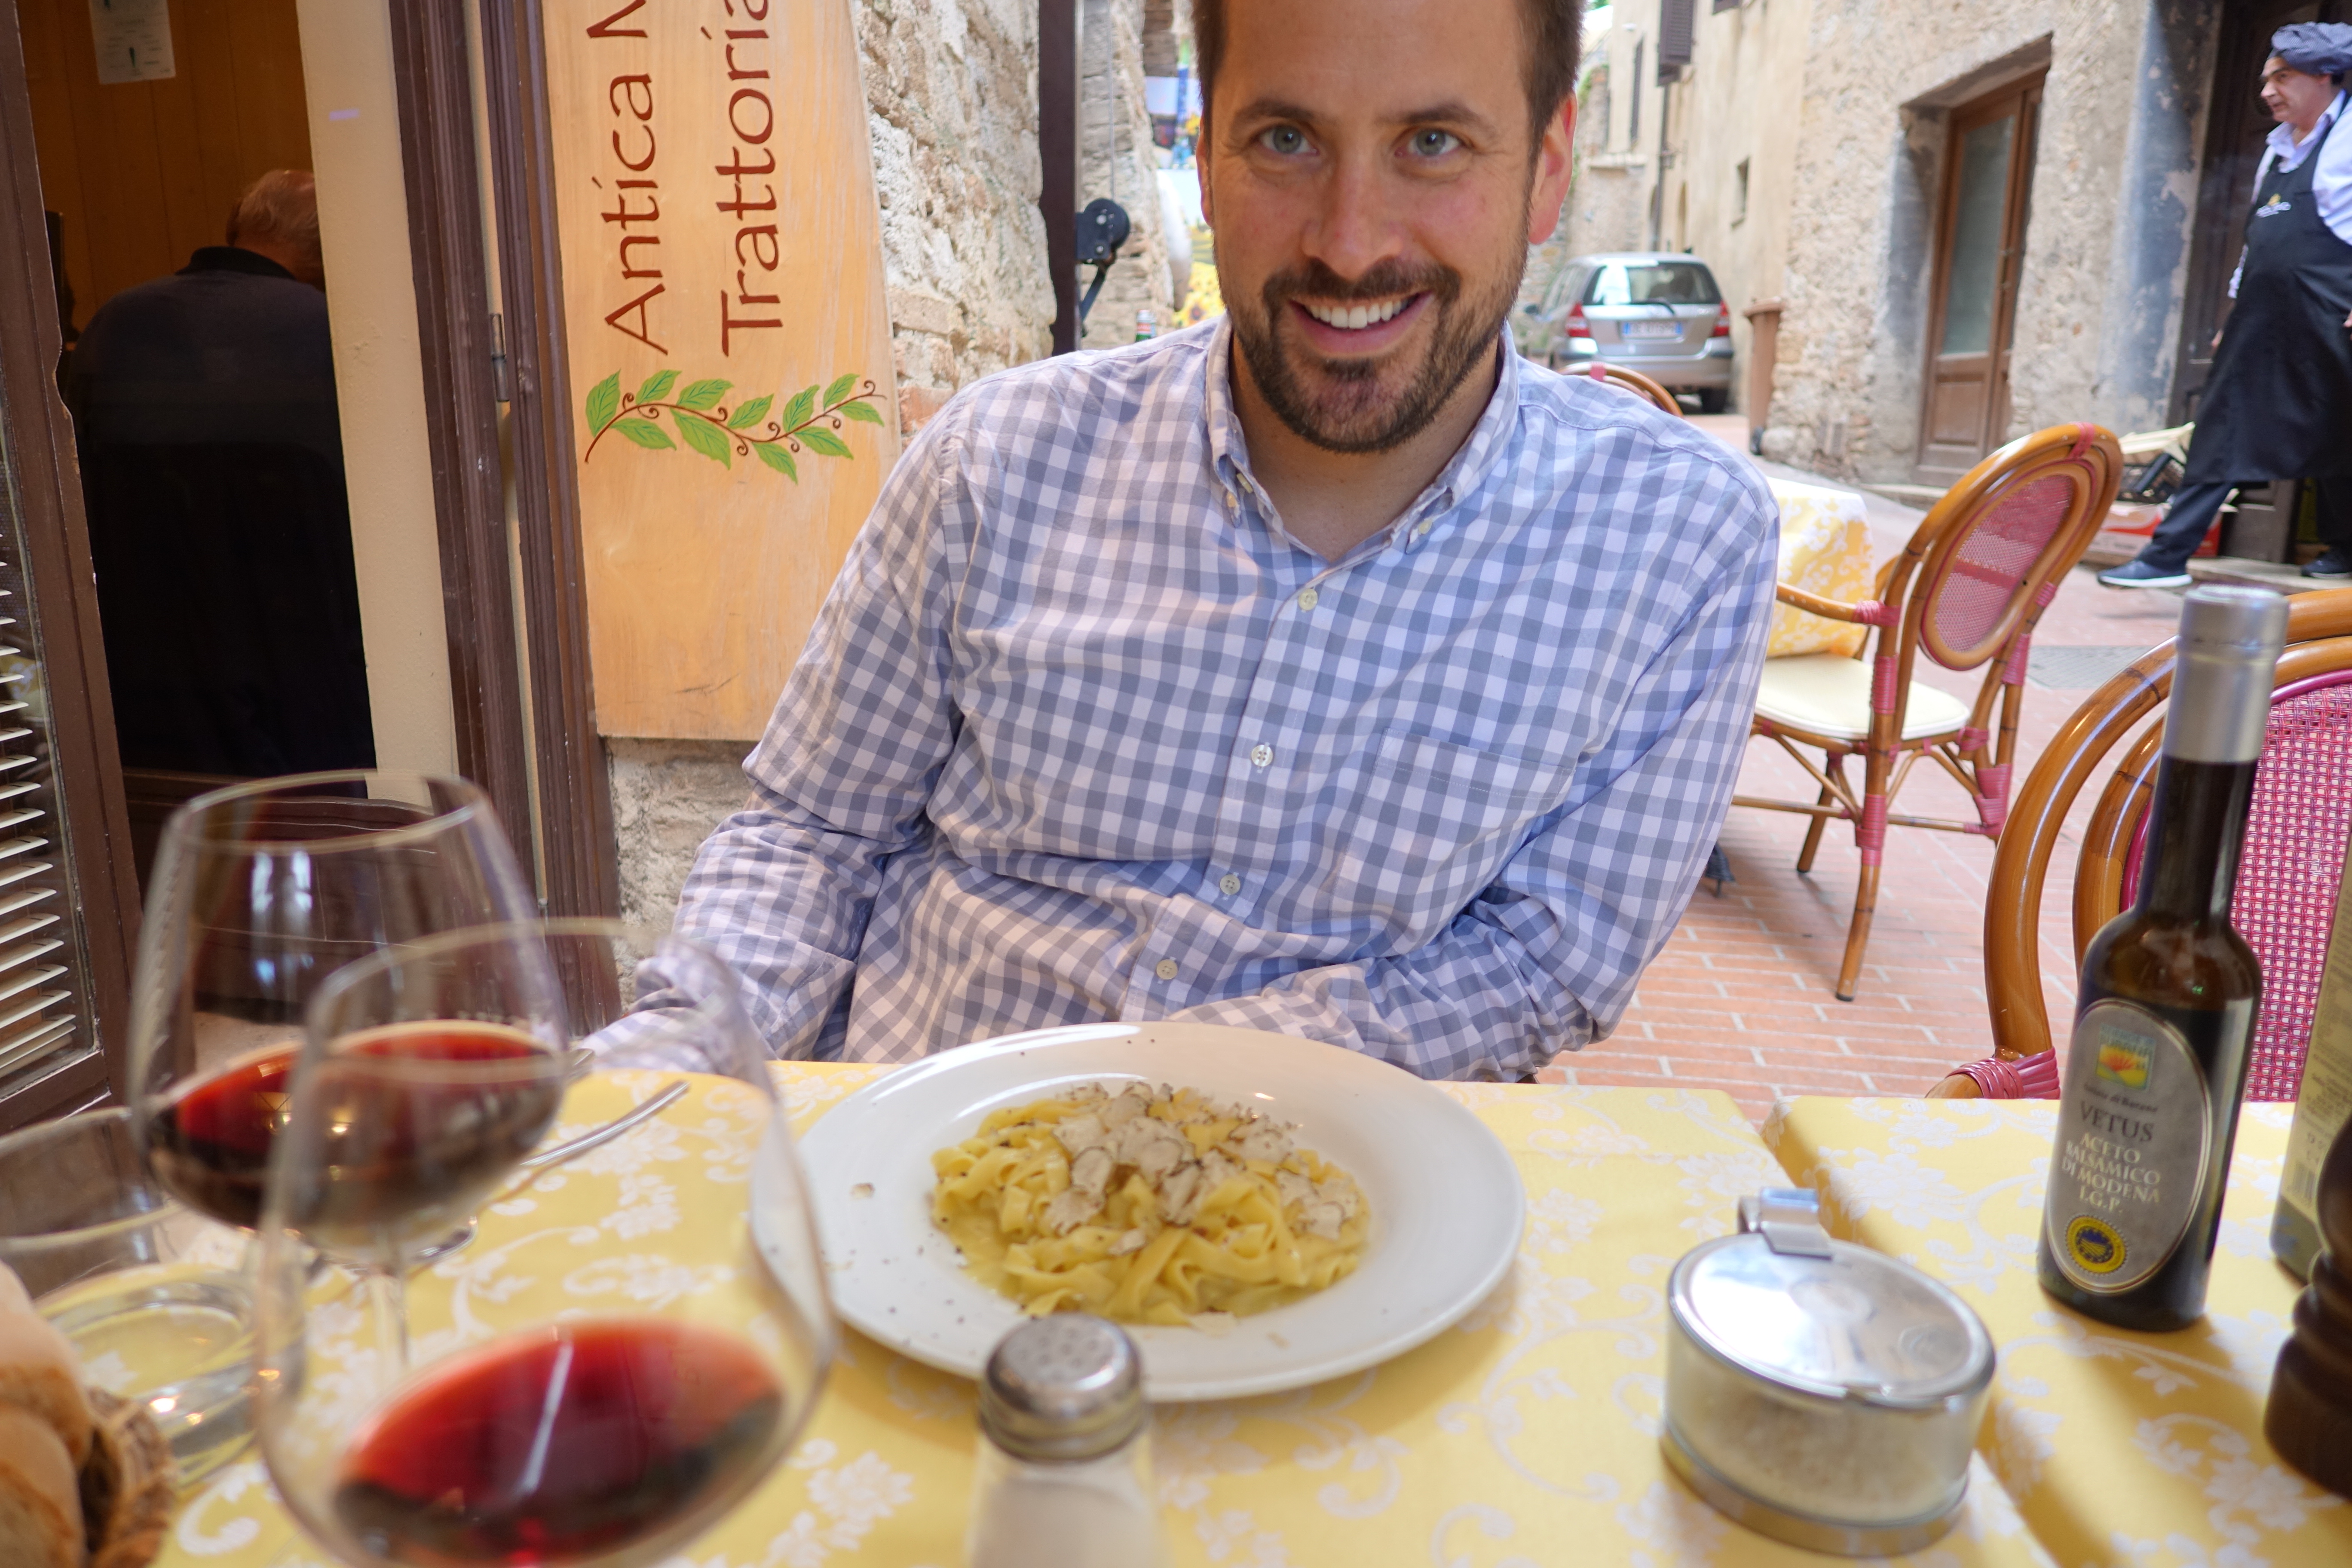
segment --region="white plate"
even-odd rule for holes
[[[931,1152],[971,1135],[988,1112],[1045,1098],[1059,1085],[1148,1079],[1243,1101],[1299,1126],[1298,1142],[1350,1172],[1365,1192],[1373,1221],[1366,1255],[1357,1272],[1323,1292],[1240,1321],[1222,1337],[1189,1328],[1135,1327],[1150,1398],[1160,1402],[1221,1399],[1294,1388],[1372,1366],[1423,1342],[1457,1321],[1502,1280],[1517,1249],[1525,1197],[1516,1168],[1496,1137],[1459,1102],[1399,1069],[1344,1049],[1290,1037],[1199,1025],[1084,1026],[1007,1037],[943,1053],[877,1080],[828,1111],[800,1143],[835,1305],[845,1321],[894,1350],[947,1372],[977,1378],[994,1343],[1022,1320],[1016,1304],[969,1278],[952,1244],[930,1224]],[[752,1225],[764,1252],[770,1248],[770,1205],[755,1190]]]

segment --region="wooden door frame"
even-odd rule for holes
[[[16,0],[0,0],[0,144],[14,152],[0,177],[0,482],[13,489],[25,549],[24,577],[39,584],[34,605],[47,693],[50,742],[50,803],[61,826],[73,907],[67,914],[78,929],[99,1056],[63,1065],[0,1099],[0,1127],[77,1110],[127,1089],[130,981],[140,907],[73,430],[54,380],[61,343]]]
[[[551,916],[617,915],[619,897],[604,743],[594,729],[576,480],[539,0],[479,5],[487,145],[478,143],[465,0],[390,0],[394,61],[436,503],[460,771],[480,783],[536,868],[542,903]],[[508,409],[516,511],[510,557],[499,408]],[[480,170],[488,164],[494,236],[484,236]],[[501,311],[490,310],[493,245]],[[509,561],[520,563],[520,626],[515,616],[517,580]]]
[[[1936,390],[1936,366],[1945,329],[1953,242],[1956,237],[1961,156],[1967,132],[2015,112],[2018,127],[2011,142],[2002,217],[2002,238],[2015,236],[2015,244],[2002,246],[1989,338],[1984,447],[1988,451],[2000,443],[1995,438],[2006,426],[2010,412],[2008,367],[2030,211],[2034,157],[2038,144],[2039,119],[2048,68],[2045,64],[1955,107],[1948,115],[1937,199],[1937,220],[1933,237],[1927,330],[1920,355],[1921,381],[1915,451],[1925,452]]]

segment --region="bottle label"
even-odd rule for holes
[[[2085,1291],[2109,1295],[2129,1289],[2153,1276],[2176,1252],[2194,1219],[2212,1150],[2210,1091],[2204,1069],[2180,1030],[2145,1006],[2111,996],[2088,1006],[2077,1020],[2062,1097],[2060,1130],[2049,1181],[2044,1222],[2049,1250],[2063,1274]]]

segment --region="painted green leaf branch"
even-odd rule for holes
[[[724,466],[731,466],[731,441],[723,427],[694,416],[684,408],[673,412],[679,437],[685,445]]]
[[[680,373],[664,368],[645,380],[633,396],[622,394],[617,372],[593,386],[584,401],[590,440],[582,459],[584,464],[607,435],[616,431],[625,441],[647,449],[672,449],[681,445],[728,468],[735,456],[754,455],[763,465],[797,483],[796,455],[806,452],[845,460],[855,456],[841,434],[851,422],[883,426],[876,384],[854,372],[839,375],[821,389],[814,383],[790,396],[778,416],[770,418],[773,394],[746,400],[730,412],[721,402],[735,384],[723,379],[697,379],[671,398]],[[677,435],[674,441],[661,421],[665,412]]]
[[[592,432],[602,432],[617,415],[620,407],[619,378],[617,371],[592,388],[586,399],[586,416]]]

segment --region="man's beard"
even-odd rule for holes
[[[1504,319],[1518,290],[1525,253],[1517,268],[1506,268],[1477,293],[1465,298],[1460,271],[1433,264],[1417,267],[1389,261],[1378,263],[1357,279],[1346,280],[1318,260],[1269,277],[1257,301],[1243,296],[1229,301],[1235,339],[1257,389],[1284,425],[1302,439],[1336,453],[1366,454],[1392,450],[1425,430],[1470,374],[1493,354]],[[1426,292],[1433,322],[1428,349],[1402,387],[1382,384],[1397,369],[1392,355],[1366,360],[1324,360],[1281,329],[1289,300],[1303,297],[1331,304],[1384,300]],[[1326,385],[1312,387],[1307,370]]]

